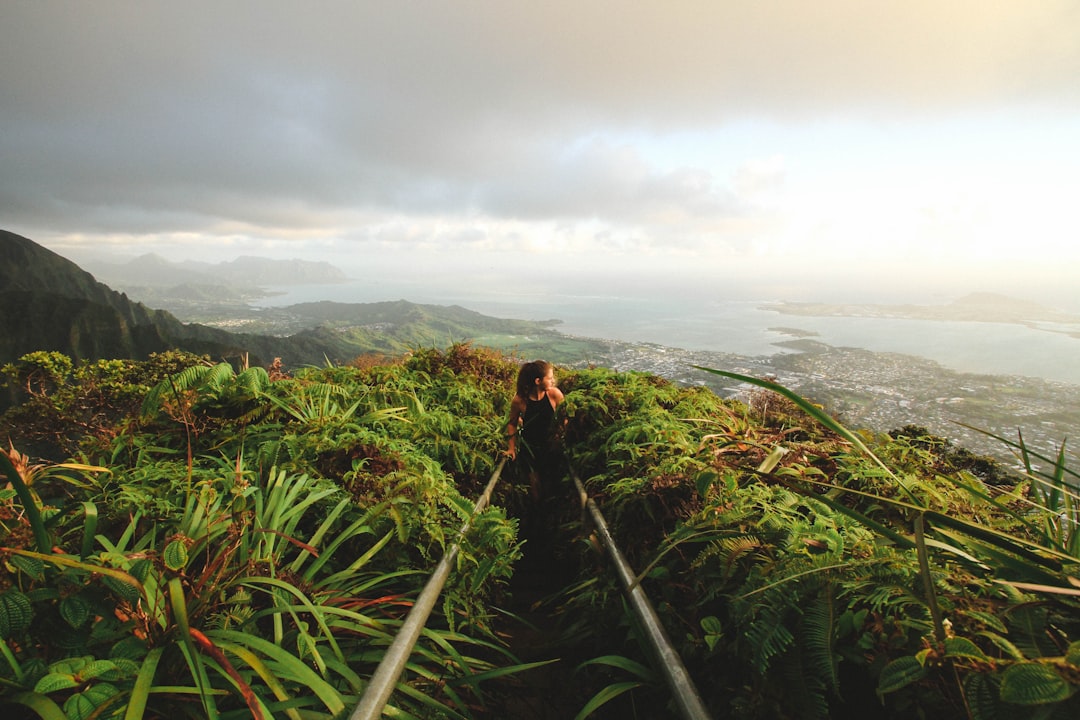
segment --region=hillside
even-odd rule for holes
[[[238,355],[244,349],[234,336],[211,328],[183,324],[170,314],[148,308],[107,287],[73,263],[24,237],[0,230],[0,362],[8,362],[34,350],[56,350],[81,359],[116,357],[144,358],[150,353],[174,347],[226,357]]]
[[[0,364],[10,362],[27,353],[40,350],[61,352],[75,359],[127,358],[144,360],[150,353],[179,349],[220,359],[246,358],[251,365],[268,365],[279,357],[289,367],[347,361],[367,352],[401,353],[421,344],[444,345],[486,333],[519,334],[544,331],[544,324],[490,318],[461,308],[416,305],[405,301],[367,304],[314,303],[270,311],[273,322],[250,322],[256,332],[242,332],[181,321],[167,311],[152,309],[101,283],[77,265],[26,238],[7,231],[0,231]],[[232,274],[246,267],[254,268],[257,281],[280,273],[280,267],[243,258],[228,266]],[[153,278],[155,267],[164,272],[172,270],[148,255],[139,264]],[[271,326],[292,328],[287,336],[257,330]],[[178,272],[174,279],[194,280],[201,276]],[[311,264],[325,277],[334,274],[319,264]]]

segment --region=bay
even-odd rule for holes
[[[692,291],[653,293],[639,286],[614,293],[609,285],[600,292],[554,292],[549,289],[500,291],[476,287],[434,288],[422,282],[410,283],[397,278],[383,282],[369,280],[327,285],[311,285],[274,288],[275,295],[259,301],[258,306],[284,306],[304,302],[324,301],[363,303],[402,299],[419,303],[460,306],[494,317],[533,320],[559,319],[555,329],[568,335],[655,344],[682,349],[724,352],[755,357],[791,352],[780,343],[802,336],[833,346],[912,355],[932,360],[949,369],[967,373],[1026,376],[1080,385],[1080,362],[1075,361],[1080,340],[1065,333],[1079,328],[1067,326],[1047,326],[1043,329],[1014,323],[945,321],[884,317],[791,316],[762,308],[779,301],[771,297],[736,297],[739,289],[729,289],[724,298]]]

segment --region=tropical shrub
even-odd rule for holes
[[[2,495],[3,592],[0,596],[0,677],[6,688],[0,698],[44,717],[227,717],[240,713],[260,717],[336,717],[355,702],[430,569],[471,512],[472,502],[455,487],[455,477],[480,485],[469,470],[491,471],[493,459],[445,467],[414,443],[412,426],[431,422],[427,409],[473,384],[469,376],[452,376],[422,384],[414,377],[398,378],[398,387],[413,388],[414,401],[400,406],[382,406],[378,375],[420,373],[404,367],[311,369],[277,379],[259,367],[241,371],[197,360],[149,386],[82,452],[96,461],[37,467],[12,450],[1,468],[14,489]],[[497,507],[473,521],[441,613],[415,650],[393,706],[419,717],[469,717],[482,701],[481,673],[511,664],[490,629],[490,602],[508,576],[518,552],[513,525]],[[474,457],[484,446],[475,440],[496,424],[491,409],[462,415],[460,447],[447,451],[447,457]],[[66,380],[81,390],[85,376]],[[467,422],[482,416],[478,431]]]
[[[1020,443],[1013,443],[1027,470],[1004,481],[1003,470],[950,451],[946,443],[910,427],[889,435],[849,431],[813,404],[770,382],[724,373],[757,388],[748,404],[729,403],[630,374],[593,370],[566,376],[569,450],[592,492],[615,523],[647,590],[716,715],[751,718],[782,717],[821,718],[876,714],[888,717],[1064,717],[1075,713],[1077,641],[1080,637],[1076,543],[1077,476],[1066,467],[1064,450],[1055,458],[1038,458]],[[612,581],[591,571],[567,592],[573,632],[626,640],[618,651],[629,660],[649,660],[615,606],[619,594]],[[588,387],[579,398],[570,389]]]
[[[0,368],[0,373],[14,402],[0,417],[0,427],[17,430],[20,448],[37,456],[58,462],[77,453],[80,449],[107,446],[122,429],[124,419],[132,416],[151,387],[166,377],[194,364],[209,362],[206,358],[178,351],[153,354],[145,361],[109,359],[76,364],[62,353],[41,351],[29,354]],[[6,443],[11,437],[0,437]]]
[[[191,356],[79,367],[57,354],[32,354],[4,371],[23,399],[3,417],[13,445],[0,458],[0,602],[0,703],[35,717],[340,717],[356,702],[435,562],[454,541],[499,457],[517,362],[492,351],[459,343],[445,350],[419,349],[396,361],[298,369],[290,378],[272,369],[234,367]],[[715,717],[749,718],[925,717],[1046,718],[1075,716],[1080,673],[1080,490],[1065,447],[1049,458],[999,436],[1017,455],[1018,471],[970,455],[914,425],[886,434],[846,429],[819,407],[773,383],[722,372],[752,388],[741,400],[724,400],[703,387],[681,387],[649,374],[560,368],[568,464],[599,505]],[[391,701],[391,714],[424,718],[496,716],[519,665],[500,638],[510,578],[522,553],[515,518],[525,494],[510,469],[490,508],[473,519],[437,617],[432,618]],[[544,604],[561,618],[561,654],[591,696],[579,716],[672,716],[671,698],[589,530],[568,482],[555,526],[560,587]],[[14,448],[49,446],[40,463]]]

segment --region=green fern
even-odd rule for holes
[[[786,624],[787,609],[786,602],[776,603],[776,598],[771,598],[772,602],[758,606],[756,612],[745,633],[745,641],[747,645],[752,669],[760,675],[764,675],[768,670],[772,658],[788,650],[794,643],[795,637]]]
[[[830,709],[826,685],[822,678],[822,673],[804,653],[796,652],[787,652],[776,661],[777,667],[773,675],[781,680],[783,689],[781,701],[791,717],[801,720],[827,720],[830,716]]]
[[[826,689],[835,695],[840,695],[839,660],[834,650],[834,642],[836,635],[837,607],[833,597],[833,586],[830,582],[826,587],[805,605],[800,624],[799,639],[803,654],[806,658],[807,664],[815,676],[821,678]]]

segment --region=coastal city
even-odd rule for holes
[[[886,432],[914,424],[961,447],[1011,465],[1018,461],[1012,448],[994,435],[1016,443],[1021,433],[1026,447],[1050,458],[1056,457],[1064,440],[1080,431],[1080,386],[1018,376],[978,375],[954,372],[934,362],[914,356],[835,347],[804,338],[782,344],[789,351],[766,357],[749,357],[724,353],[685,350],[646,343],[609,343],[603,363],[614,369],[650,372],[680,383],[706,385],[722,396],[744,399],[752,390],[751,386],[695,368],[704,367],[775,381],[823,407],[848,428]]]

